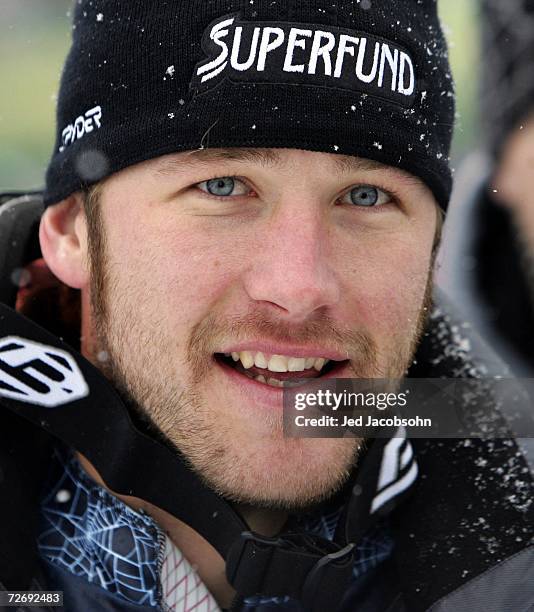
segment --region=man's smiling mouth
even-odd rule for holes
[[[290,356],[252,351],[241,351],[229,353],[216,353],[215,358],[218,362],[230,367],[240,374],[252,380],[270,386],[279,388],[297,386],[305,383],[305,379],[316,379],[327,375],[347,364],[348,360],[340,361],[332,360],[325,357]]]

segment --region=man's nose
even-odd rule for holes
[[[334,306],[339,302],[340,290],[338,275],[333,265],[333,248],[330,231],[325,220],[317,209],[312,207],[309,202],[299,210],[289,210],[274,215],[265,226],[255,246],[250,266],[245,275],[245,288],[251,300],[268,304],[288,321],[301,322],[309,318],[311,314],[320,309]]]

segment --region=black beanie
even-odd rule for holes
[[[77,0],[73,28],[73,43],[62,77],[57,110],[57,139],[47,174],[45,204],[50,205],[128,166],[169,153],[206,148],[248,147],[300,149],[364,157],[406,170],[425,182],[445,210],[451,191],[449,156],[454,119],[454,94],[446,45],[438,18],[436,0],[127,0]]]

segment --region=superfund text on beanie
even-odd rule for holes
[[[45,204],[49,205],[128,166],[169,153],[219,147],[293,148],[363,157],[407,170],[425,182],[445,209],[452,189],[449,155],[454,120],[454,93],[446,46],[438,18],[436,0],[232,0],[76,0],[72,47],[65,65],[58,100],[56,142],[47,174]]]

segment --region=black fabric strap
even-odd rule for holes
[[[30,590],[30,586],[36,574],[38,555],[35,538],[35,533],[39,519],[39,498],[42,483],[47,476],[48,468],[48,460],[51,454],[50,439],[41,429],[30,424],[17,417],[14,413],[2,411],[0,415],[0,580],[0,591],[4,587],[8,590]]]

